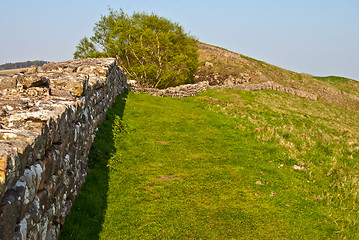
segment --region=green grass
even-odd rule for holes
[[[90,156],[91,170],[61,233],[60,239],[346,239],[358,238],[358,166],[359,153],[358,136],[359,131],[358,112],[344,109],[330,104],[298,97],[286,93],[270,91],[246,91],[222,89],[213,89],[192,98],[163,98],[131,93],[127,96],[120,96],[97,134]],[[294,165],[304,170],[295,170]]]
[[[359,88],[358,82],[354,80],[342,77],[335,76],[319,77],[316,76],[312,78],[314,78],[323,82],[326,82],[331,84],[331,85],[344,92],[356,94],[358,94]]]
[[[308,74],[302,73],[302,74],[291,71],[242,55],[240,59],[233,59],[226,56],[225,49],[220,48],[216,49],[199,48],[199,62],[202,63],[199,67],[196,77],[196,81],[209,81],[210,84],[217,85],[226,82],[230,75],[239,78],[245,73],[250,77],[250,83],[256,84],[270,81],[274,83],[285,87],[294,89],[314,95],[320,100],[333,104],[340,105],[345,108],[349,108],[359,110],[358,99],[359,101],[359,85],[358,81],[339,77],[314,77]],[[207,62],[212,64],[205,64]]]

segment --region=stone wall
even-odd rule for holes
[[[216,86],[210,86],[213,88],[219,88],[217,87],[226,88],[236,89],[249,90],[272,90],[285,92],[298,96],[308,98],[313,100],[317,100],[318,97],[316,95],[299,90],[283,86],[279,84],[268,81],[269,82],[264,82],[256,84],[247,84],[249,83],[243,84],[228,85]]]
[[[106,111],[114,101],[117,96],[127,88],[126,75],[119,69],[114,59],[84,59],[58,63],[51,63],[38,68],[32,68],[25,72],[9,77],[0,77],[0,229],[0,239],[54,239],[58,237],[60,228],[78,193],[87,173],[87,163],[88,153],[94,138],[96,128],[105,118]]]
[[[129,86],[133,92],[138,93],[142,92],[150,94],[156,96],[183,97],[188,97],[196,95],[203,91],[207,89],[224,88],[236,89],[249,90],[271,90],[287,92],[294,95],[311,99],[317,100],[317,96],[303,91],[287,87],[271,82],[265,82],[257,84],[253,84],[245,82],[243,83],[241,82],[239,83],[231,81],[223,85],[209,85],[209,82],[207,81],[200,82],[196,84],[190,84],[182,85],[175,87],[171,87],[166,89],[144,88],[137,86],[136,81],[130,80],[129,82]]]
[[[129,87],[131,88],[132,92],[138,93],[142,92],[147,93],[154,96],[159,96],[180,97],[188,97],[196,95],[205,90],[209,88],[209,85],[207,81],[200,82],[196,84],[188,84],[182,85],[175,87],[170,87],[165,89],[147,88],[142,88],[138,86],[134,80],[130,80],[129,83]]]

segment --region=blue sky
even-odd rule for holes
[[[233,51],[297,72],[304,72],[321,76],[334,75],[347,77],[359,80],[359,0],[223,0],[219,1],[207,0],[76,0],[51,1],[47,0],[16,0],[10,1],[2,0],[0,7],[0,63],[33,60],[64,61],[72,58],[75,47],[83,36],[91,36],[94,24],[99,20],[101,15],[107,14],[108,6],[114,9],[122,8],[126,12],[131,14],[135,11],[153,12],[181,24],[185,29],[201,41],[226,48]]]

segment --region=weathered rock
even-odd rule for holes
[[[60,228],[76,197],[87,173],[87,157],[98,124],[105,119],[106,110],[111,106],[118,94],[122,92],[127,86],[126,76],[116,64],[115,59],[82,59],[58,63],[51,63],[35,69],[25,71],[12,77],[0,77],[0,229],[0,239],[56,239]]]
[[[36,74],[26,74],[22,75],[18,75],[17,78],[17,84],[21,84],[25,89],[32,87],[40,87],[40,86],[44,87],[48,87],[49,83],[47,78],[43,76],[40,76]]]
[[[245,83],[249,83],[251,82],[251,78],[249,74],[244,73],[240,73],[240,76],[238,77],[230,75],[228,77],[224,82],[223,85],[228,87],[232,87],[237,85]]]
[[[15,89],[17,86],[17,80],[16,76],[9,77],[7,76],[0,76],[0,90],[5,89]]]
[[[19,214],[19,210],[16,205],[15,202],[16,200],[14,194],[10,194],[5,197],[2,200],[0,207],[0,239],[11,239],[15,232],[15,230],[14,226],[16,226],[16,222]]]
[[[210,68],[214,66],[214,64],[210,62],[205,62],[205,67]]]
[[[27,71],[27,73],[29,73],[33,74],[39,72],[37,71],[38,67],[34,65],[30,67]]]

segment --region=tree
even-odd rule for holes
[[[198,66],[198,62],[197,43],[194,37],[188,35],[179,24],[153,14],[139,13],[135,13],[131,16],[124,13],[122,9],[119,11],[115,11],[109,8],[109,14],[101,17],[100,21],[95,24],[94,31],[94,35],[89,39],[85,37],[79,43],[74,54],[74,58],[95,57],[115,57],[126,72],[129,78],[136,80],[141,86],[163,88],[193,82],[194,76]]]
[[[96,50],[94,43],[92,43],[87,37],[83,37],[85,38],[81,39],[79,45],[75,48],[77,48],[77,50],[74,54],[74,58],[76,59],[79,58],[84,58],[88,57],[90,58],[101,57],[104,55],[102,54]]]

